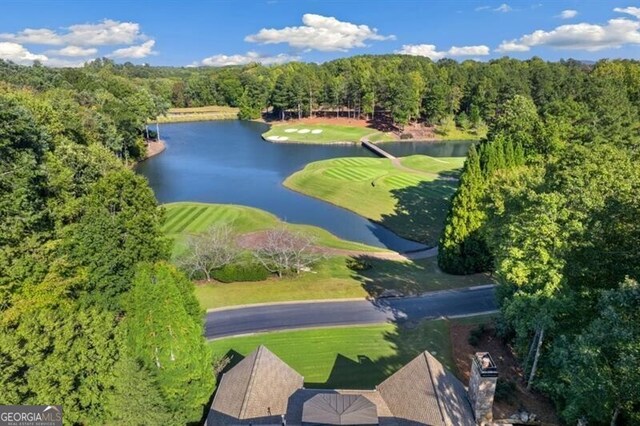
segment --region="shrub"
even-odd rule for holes
[[[400,139],[403,140],[409,139],[413,139],[413,135],[410,133],[403,133],[400,135]]]
[[[261,281],[265,280],[269,277],[270,273],[268,270],[261,265],[254,263],[237,263],[228,265],[227,265],[213,272],[213,277],[217,280],[224,283],[228,283],[242,281]]]
[[[361,271],[368,270],[372,268],[372,265],[364,260],[360,259],[353,258],[349,258],[346,262],[347,267],[352,270],[355,271]]]
[[[468,343],[474,347],[478,345],[481,338],[485,331],[485,324],[481,324],[469,332]]]
[[[496,385],[495,396],[496,401],[503,401],[508,403],[512,403],[515,401],[516,385],[513,381],[506,379],[502,378],[498,378]]]

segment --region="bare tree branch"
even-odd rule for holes
[[[201,275],[205,277],[207,281],[210,281],[212,272],[236,261],[241,254],[241,250],[237,243],[237,237],[232,228],[229,224],[220,224],[212,227],[203,233],[192,236],[187,240],[187,252],[179,261],[180,266],[192,278],[196,275]]]
[[[283,274],[290,271],[299,273],[304,269],[309,267],[318,262],[324,255],[314,250],[315,244],[315,240],[312,236],[299,232],[289,230],[284,225],[266,232],[264,241],[255,248],[253,253],[255,258],[268,270],[273,273],[277,273],[280,278]]]

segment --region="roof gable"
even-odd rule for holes
[[[261,345],[253,352],[224,374],[212,403],[212,410],[219,412],[231,417],[243,420],[247,419],[277,416],[286,413],[288,399],[295,391],[303,386],[303,377],[276,356],[265,347]]]
[[[304,403],[302,418],[303,423],[334,425],[378,425],[378,417],[376,405],[362,395],[353,394],[321,393],[312,397]]]
[[[396,418],[411,422],[436,426],[443,425],[452,425],[471,426],[475,425],[474,417],[468,400],[466,391],[462,383],[428,352],[424,352],[415,358],[383,382],[377,388],[392,413]]]

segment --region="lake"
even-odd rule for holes
[[[287,222],[308,224],[321,227],[342,238],[399,251],[415,250],[425,246],[402,238],[385,228],[349,211],[314,198],[289,190],[282,185],[284,179],[310,162],[339,157],[373,157],[372,153],[356,144],[347,145],[276,144],[263,141],[260,136],[269,127],[262,123],[233,120],[165,124],[160,127],[160,133],[167,146],[164,152],[139,164],[135,170],[147,178],[160,203],[190,201],[247,205],[269,211]],[[470,143],[458,142],[426,143],[414,142],[391,142],[380,145],[395,156],[422,154],[439,157],[465,156]]]

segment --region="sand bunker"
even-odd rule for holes
[[[300,134],[305,134],[310,132],[312,130],[308,129],[301,129],[296,132]]]
[[[310,132],[313,134],[319,134],[323,132],[323,130],[321,129],[315,129]]]
[[[269,136],[265,139],[272,141],[285,141],[289,139],[288,137],[284,136]]]
[[[295,128],[288,128],[290,129],[285,129],[284,132],[287,133],[291,133],[296,132],[299,130]]]

